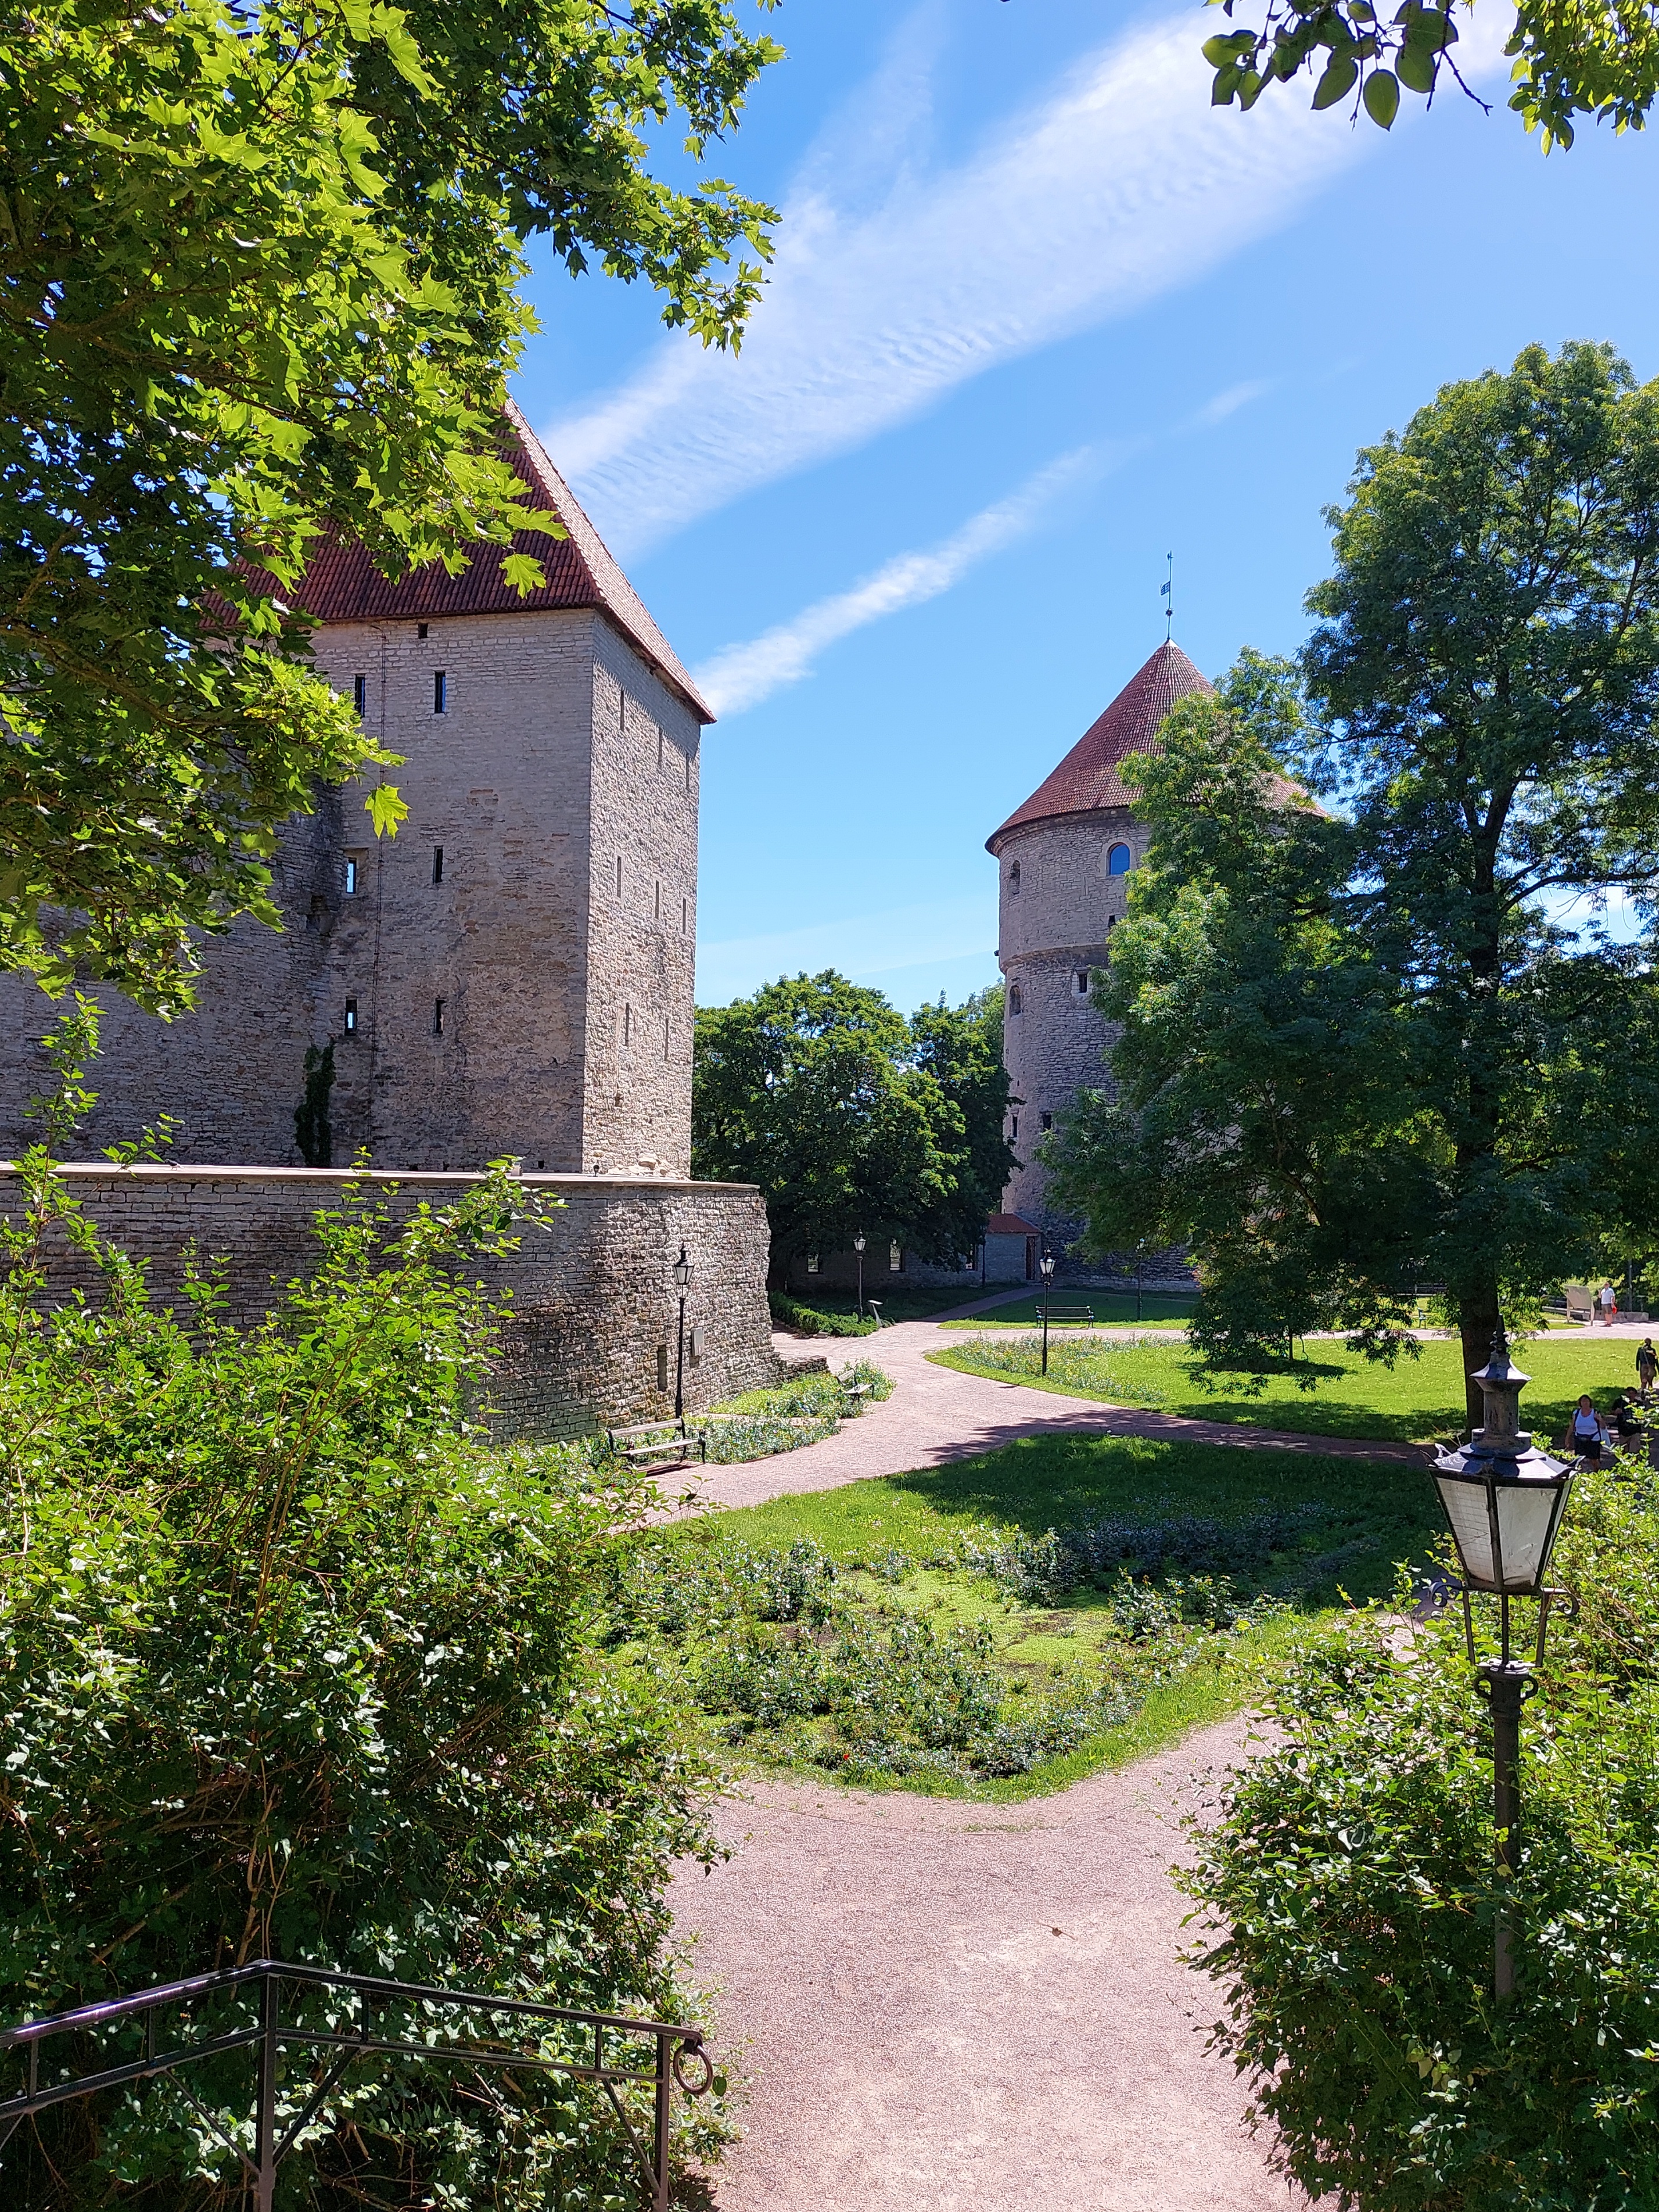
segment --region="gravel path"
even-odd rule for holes
[[[1212,1985],[1178,1964],[1184,1905],[1166,1870],[1187,1849],[1178,1820],[1204,1799],[1203,1774],[1242,1753],[1247,1724],[1237,1720],[1197,1734],[1175,1750],[1023,1806],[975,1804],[765,1782],[721,1804],[720,1828],[736,1856],[713,1873],[681,1872],[673,1893],[681,1934],[694,1938],[693,1977],[709,1993],[720,2030],[716,2048],[743,2087],[742,2139],[715,2174],[713,2199],[721,2212],[1296,2212],[1309,2201],[1269,2171],[1267,2142],[1244,2127],[1245,2096],[1228,2063],[1205,2051],[1205,2032],[1218,2010]]]
[[[895,1377],[896,1392],[821,1442],[785,1455],[734,1466],[678,1470],[664,1487],[689,1493],[701,1506],[748,1506],[777,1497],[832,1488],[851,1481],[926,1468],[973,1456],[1028,1436],[1066,1432],[1132,1435],[1425,1464],[1429,1455],[1419,1446],[1293,1433],[1245,1425],[1210,1422],[1143,1408],[1116,1407],[939,1367],[926,1357],[930,1351],[963,1346],[963,1335],[929,1322],[896,1324],[872,1339],[833,1340],[832,1364],[866,1356]],[[826,1342],[779,1335],[774,1341],[781,1356],[799,1361],[824,1357]]]

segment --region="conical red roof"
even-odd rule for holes
[[[1181,648],[1170,641],[1160,646],[1035,793],[986,842],[994,854],[1002,836],[1016,827],[1054,817],[1130,805],[1135,794],[1124,786],[1118,765],[1127,755],[1152,751],[1156,730],[1179,698],[1195,690],[1209,692],[1213,689]]]
[[[556,514],[568,533],[562,540],[527,532],[514,535],[511,550],[526,552],[542,562],[545,585],[520,595],[501,575],[500,547],[482,547],[459,574],[451,576],[440,562],[431,563],[396,581],[386,579],[364,549],[348,541],[321,545],[297,584],[283,595],[324,623],[439,618],[476,614],[591,607],[604,611],[703,723],[714,720],[712,712],[517,407],[509,401],[504,454],[526,488],[526,506]]]

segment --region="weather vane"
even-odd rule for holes
[[[1166,600],[1166,644],[1172,640],[1173,611],[1172,595],[1173,574],[1173,553],[1171,550],[1167,556],[1169,573],[1167,580],[1160,588],[1160,595]]]

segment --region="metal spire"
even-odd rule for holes
[[[1165,582],[1160,588],[1160,595],[1166,599],[1166,643],[1172,641],[1173,611],[1172,593],[1173,580],[1173,550],[1167,554],[1168,568],[1168,577]]]

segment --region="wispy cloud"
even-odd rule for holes
[[[943,542],[931,549],[899,554],[853,588],[823,599],[797,616],[750,641],[720,650],[695,671],[696,683],[717,714],[728,716],[751,707],[805,676],[827,646],[881,618],[940,595],[982,559],[1009,546],[1035,526],[1063,491],[1101,471],[1108,458],[1098,448],[1085,447],[1066,454],[1033,475],[1012,494],[980,511]]]
[[[1310,112],[1295,91],[1266,100],[1249,116],[1211,108],[1196,10],[1112,41],[955,168],[918,172],[913,149],[925,140],[929,52],[938,11],[927,7],[908,20],[878,83],[809,152],[787,202],[779,258],[741,354],[731,357],[672,338],[605,404],[550,427],[550,444],[619,551],[632,554],[752,488],[860,444],[987,369],[1186,284],[1292,214],[1328,180],[1385,143],[1378,131]]]
[[[1272,381],[1254,380],[1238,383],[1219,392],[1198,410],[1194,420],[1197,426],[1203,428],[1215,427],[1243,407],[1267,395],[1273,387]]]

